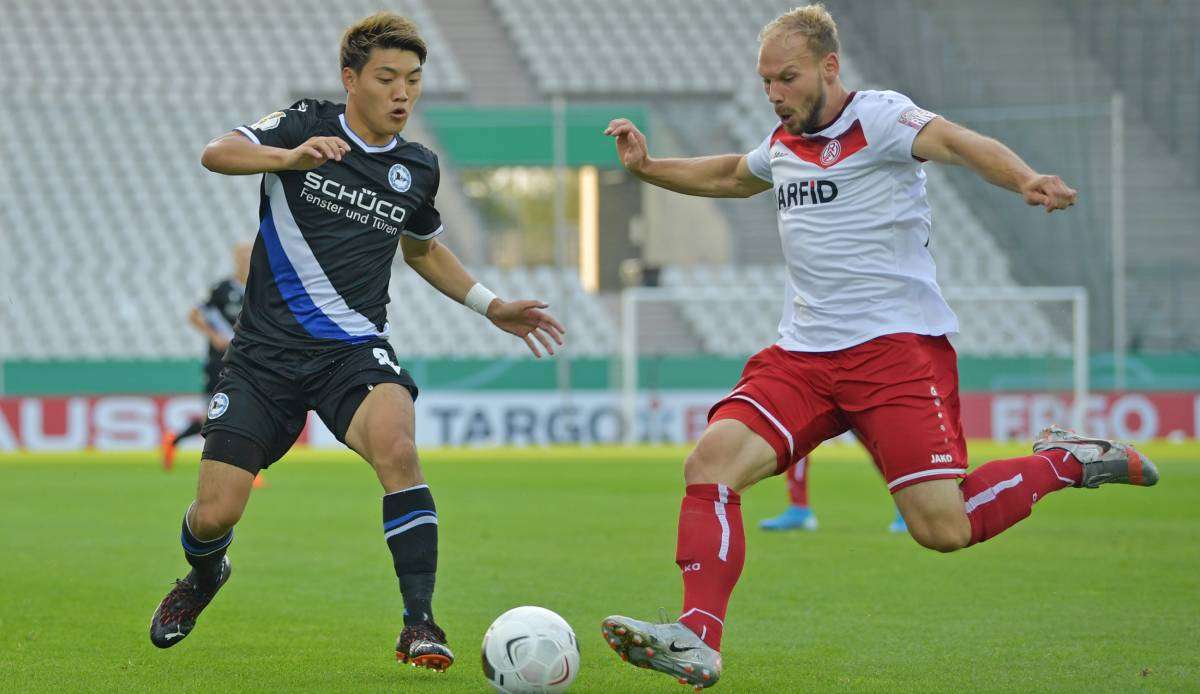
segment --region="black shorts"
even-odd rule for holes
[[[397,383],[408,389],[415,401],[418,390],[410,374],[398,366],[391,346],[383,341],[372,341],[365,344],[309,351],[287,350],[256,344],[235,345],[229,349],[211,400],[202,433],[206,438],[213,431],[227,431],[249,438],[261,447],[265,455],[264,468],[282,457],[293,445],[306,423],[308,410],[315,410],[326,425],[343,444],[352,418],[372,386],[382,383]]]

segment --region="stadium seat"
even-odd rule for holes
[[[0,206],[0,223],[13,232],[5,240],[6,277],[23,300],[0,316],[0,358],[189,357],[201,355],[203,344],[185,322],[186,313],[214,281],[230,270],[229,248],[253,235],[259,193],[251,181],[208,175],[197,163],[200,148],[216,133],[288,104],[299,94],[338,94],[336,45],[341,27],[378,7],[365,0],[331,3],[314,0],[269,5],[258,0],[214,0],[204,3],[0,0],[0,60],[23,69],[0,72],[0,93],[8,96],[0,143],[7,165],[0,179],[20,204]],[[781,8],[769,0],[490,0],[542,91],[586,95],[734,95],[716,113],[731,140],[745,151],[755,146],[774,124],[755,79],[747,79],[760,27]],[[493,328],[465,309],[451,305],[400,263],[394,275],[392,325],[397,348],[412,355],[521,356],[527,350],[519,340],[497,339]],[[930,166],[930,198],[937,221],[932,245],[943,286],[1013,285],[1005,255],[962,199]],[[545,268],[486,268],[479,278],[505,296],[546,297],[571,325],[570,353],[598,357],[616,351],[615,324],[603,305],[580,288],[578,275]],[[745,353],[774,339],[778,300],[705,312],[690,306],[678,312],[703,349],[718,353]],[[1004,326],[997,334],[978,340],[964,328],[963,349],[1020,354],[1054,345],[1057,329],[1036,306],[990,311],[979,326]],[[467,81],[424,0],[400,0],[391,7],[416,19],[437,59],[427,65],[426,93],[459,96],[467,92]],[[664,284],[740,285],[772,290],[782,285],[782,267],[664,268]],[[167,70],[159,63],[164,53],[177,59]],[[728,325],[743,327],[730,338]]]
[[[768,0],[665,0],[654,3],[620,0],[598,4],[581,0],[493,0],[494,6],[544,93],[571,92],[585,97],[611,93],[635,96],[650,94],[683,95],[730,93],[733,99],[717,110],[717,116],[741,152],[755,148],[778,122],[769,108],[764,107],[761,85],[747,73],[756,59],[757,35],[763,25],[781,11],[779,4]],[[936,221],[931,248],[938,263],[939,281],[944,286],[1014,286],[1006,254],[995,242],[990,232],[936,167],[927,167],[929,199]],[[1037,329],[1005,333],[1001,338],[976,339],[973,333],[960,339],[964,349],[996,353],[1023,353],[1057,346],[1060,333],[1037,305],[1003,305],[981,309],[986,315],[1021,316],[1023,324]],[[728,267],[688,270],[666,269],[664,283],[686,285],[688,280],[756,287],[781,286],[782,275],[757,268]],[[730,338],[718,323],[716,333],[706,332],[712,313],[684,308],[683,312],[707,349],[722,352],[743,350],[745,345],[764,344],[760,338]],[[842,67],[847,83],[874,88],[855,71],[853,54],[843,57]],[[738,335],[770,335],[778,319],[778,307],[771,310],[775,317]],[[739,325],[764,318],[752,311],[733,311],[728,317]],[[1040,338],[1025,335],[1043,335],[1044,344],[1030,344]],[[619,65],[612,61],[614,53],[622,56]]]
[[[201,356],[204,344],[186,324],[186,312],[219,277],[230,272],[230,246],[255,232],[258,191],[252,180],[209,176],[197,162],[202,146],[215,134],[291,103],[298,94],[339,95],[337,43],[346,24],[380,7],[364,0],[333,3],[308,0],[269,4],[258,0],[215,0],[197,5],[156,1],[116,3],[105,0],[29,2],[0,0],[0,62],[23,67],[0,73],[6,116],[0,134],[6,169],[0,178],[19,204],[3,206],[0,222],[5,229],[4,268],[22,304],[0,315],[0,358],[176,357]],[[400,0],[389,7],[415,19],[437,60],[426,65],[425,93],[452,95],[467,91],[466,79],[423,0]]]
[[[786,272],[781,264],[762,266],[684,266],[665,268],[660,277],[664,286],[714,293],[714,300],[676,304],[680,314],[700,341],[705,352],[728,356],[745,356],[777,341]],[[1065,337],[1069,324],[1069,308],[1045,306],[1032,302],[955,300],[951,289],[950,303],[960,318],[960,333],[952,339],[959,353],[977,356],[1070,356],[1071,344]]]
[[[454,305],[414,273],[404,268],[394,272],[391,287],[393,300],[391,313],[392,341],[398,351],[408,356],[505,357],[518,358],[528,355],[528,348],[517,338],[500,335],[492,325],[464,307]],[[552,304],[555,314],[569,323],[568,349],[572,355],[580,357],[599,357],[615,353],[617,331],[611,318],[595,297],[584,292],[576,271],[563,272],[547,267],[510,269],[484,268],[475,273],[478,280],[486,284],[500,295],[511,298],[541,298]],[[566,289],[565,301],[559,296],[560,286]]]

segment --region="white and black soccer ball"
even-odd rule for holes
[[[511,609],[498,617],[484,635],[482,646],[482,665],[485,676],[497,691],[507,694],[552,694],[566,691],[578,673],[580,658],[578,642],[570,625],[555,612],[536,606],[524,606]]]

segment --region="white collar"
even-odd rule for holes
[[[344,131],[350,139],[366,152],[371,153],[378,153],[390,151],[395,148],[398,143],[398,138],[394,135],[392,139],[388,144],[381,146],[371,146],[365,143],[349,126],[344,113],[339,114],[339,121]]]

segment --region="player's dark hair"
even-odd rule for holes
[[[368,61],[372,49],[399,49],[415,53],[423,65],[427,56],[427,47],[414,22],[393,12],[381,11],[364,18],[348,28],[342,38],[340,50],[340,62],[343,69],[349,67],[358,74]]]

